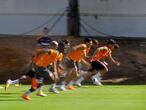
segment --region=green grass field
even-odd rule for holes
[[[146,110],[146,87],[145,85],[137,86],[122,86],[118,85],[114,86],[113,85],[98,87],[100,86],[91,86],[87,87],[77,88],[74,90],[70,91],[62,92],[60,94],[56,94],[50,93],[46,90],[50,87],[49,86],[45,85],[44,91],[49,96],[45,97],[40,97],[35,95],[35,93],[31,94],[32,101],[24,101],[21,97],[22,93],[29,88],[29,86],[25,86],[23,85],[18,87],[12,86],[6,92],[2,89],[0,89],[0,109],[3,110]]]

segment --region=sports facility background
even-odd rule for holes
[[[81,38],[77,38],[74,40],[73,38],[69,38],[73,44],[81,42],[84,37],[96,37],[102,46],[109,38],[114,38],[118,42],[120,46],[120,50],[114,54],[121,63],[121,67],[114,67],[112,64],[109,71],[105,76],[104,80],[105,79],[104,83],[121,84],[145,84],[146,82],[146,45],[146,6],[145,8],[146,0],[89,0],[79,0],[79,6],[81,21]],[[26,0],[1,0],[0,3],[0,66],[0,82],[4,83],[8,77],[13,78],[18,77],[23,74],[28,70],[28,65],[32,55],[35,50],[36,46],[36,36],[40,35],[43,27],[48,27],[50,30],[50,34],[54,40],[55,39],[60,40],[67,36],[67,31],[66,27],[67,23],[66,10],[68,6],[68,0],[30,0],[26,2]]]

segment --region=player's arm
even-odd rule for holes
[[[97,48],[94,52],[92,56],[90,57],[92,58],[98,53],[99,49]]]
[[[112,56],[110,53],[108,57],[110,60],[111,61],[113,61],[111,62],[118,66],[120,66],[120,62],[116,61]]]
[[[58,74],[57,65],[57,61],[55,60],[53,64],[54,73],[53,73],[55,77],[55,80],[59,79],[58,78]]]
[[[88,68],[92,68],[91,67],[90,63],[86,61],[86,60],[82,58],[81,63],[88,67]]]
[[[99,51],[105,51],[105,49],[103,48],[97,48],[94,52],[92,56],[89,58],[91,59],[97,54],[98,54]]]

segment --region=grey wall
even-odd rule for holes
[[[112,35],[116,36],[135,37],[146,37],[146,4],[146,0],[89,0],[79,0],[81,17],[81,22],[85,27],[88,31],[88,34],[84,31],[82,27],[81,30],[81,35],[89,35],[96,36],[103,35],[101,36]],[[55,18],[52,21],[46,22],[53,16],[57,19],[57,15],[63,12],[63,8],[67,7],[68,5],[68,0],[0,0],[0,34],[21,34],[29,31],[47,22],[45,26],[50,27],[55,22]],[[50,33],[50,34],[55,35],[66,35],[66,16],[64,16],[61,20],[54,28]],[[27,34],[40,34],[41,32],[42,27],[41,27]],[[82,21],[83,19],[89,26],[85,25]],[[95,30],[92,29],[95,28]],[[60,11],[59,13],[57,12]]]

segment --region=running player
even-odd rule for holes
[[[5,92],[9,87],[11,85],[16,85],[20,84],[20,83],[22,79],[26,79],[28,75],[31,79],[32,79],[36,77],[35,70],[34,71],[33,57],[41,51],[43,51],[48,50],[49,44],[50,46],[49,42],[48,42],[44,40],[39,42],[40,43],[38,48],[36,52],[36,54],[35,52],[33,56],[32,57],[32,61],[31,62],[29,71],[24,75],[19,78],[15,80],[8,79],[6,82],[5,88]],[[39,91],[39,88],[37,89],[38,91],[37,95],[42,96],[46,96],[44,93]],[[45,28],[44,29],[45,31]]]
[[[56,41],[52,41],[51,44],[51,49],[42,50],[39,52],[37,54],[33,59],[35,72],[36,74],[36,79],[38,80],[33,80],[31,81],[35,84],[33,85],[39,85],[40,91],[42,91],[43,86],[43,82],[44,78],[50,79],[53,80],[53,81],[58,79],[58,77],[56,67],[56,58],[58,54],[58,52],[56,50],[57,46],[58,48],[58,43]],[[23,94],[22,98],[26,100],[31,100],[31,97],[30,99],[29,94],[35,91],[38,87],[39,86],[33,87],[35,86],[31,87],[31,89],[30,89]],[[52,70],[52,64],[53,65],[53,69],[51,72],[50,67]]]
[[[85,79],[84,78],[88,73],[88,68],[87,68],[83,65],[81,65],[82,69],[81,67],[81,76],[76,80],[74,84],[79,87],[81,87],[81,83],[79,82],[81,82]],[[90,61],[90,57],[93,56],[94,52],[98,47],[99,45],[99,41],[96,39],[92,39],[92,43],[93,43],[91,48],[89,52],[88,54],[87,52],[87,56],[89,56],[85,59],[88,61]]]
[[[50,92],[57,93],[58,93],[60,92],[55,89],[56,85],[57,82],[61,81],[61,80],[64,75],[64,66],[62,64],[63,55],[64,55],[66,49],[69,48],[70,43],[68,43],[70,42],[66,40],[62,40],[58,45],[58,49],[56,49],[60,52],[59,53],[57,57],[57,71],[59,78],[59,80],[54,83],[50,86]]]
[[[67,56],[65,60],[66,60],[65,62],[65,66],[66,76],[64,82],[60,87],[63,91],[64,85],[64,83],[69,81],[68,86],[67,84],[67,89],[73,89],[73,86],[72,85],[76,79],[80,76],[80,72],[79,63],[82,62],[86,65],[89,66],[90,66],[88,62],[84,60],[84,59],[89,51],[92,45],[92,40],[88,38],[87,37],[84,41],[84,43],[77,45],[72,48],[72,50]]]
[[[103,74],[107,72],[108,70],[107,64],[108,65],[105,61],[106,58],[107,60],[107,58],[111,60],[115,65],[119,66],[120,64],[119,62],[113,59],[112,54],[111,56],[112,51],[116,50],[120,47],[116,44],[115,45],[115,41],[111,39],[112,40],[109,40],[106,46],[100,47],[95,51],[91,60],[91,67],[93,67],[89,70],[89,74],[87,74],[92,76],[90,76],[92,79],[94,84],[98,85],[102,85],[100,81],[100,75],[103,76]],[[81,83],[85,78],[87,76],[83,76],[85,77],[82,77],[82,79],[78,80],[78,85],[81,85]],[[96,76],[95,74],[96,71]]]

